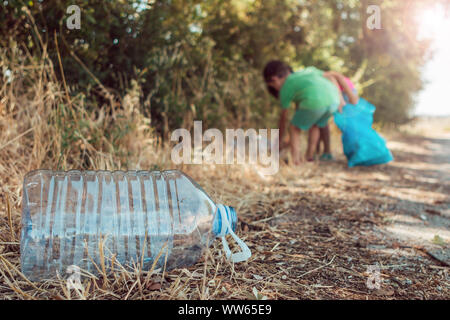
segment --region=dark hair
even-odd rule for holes
[[[270,82],[273,76],[283,77],[284,76],[293,72],[293,69],[288,65],[281,61],[277,60],[273,60],[266,64],[266,65],[264,69],[263,74],[265,81],[266,82]]]
[[[291,73],[293,73],[293,69],[288,65],[281,61],[277,60],[273,60],[266,64],[266,65],[263,72],[263,76],[266,83],[270,82],[271,81],[273,76],[283,77]],[[279,94],[278,90],[268,85],[267,84],[267,88],[270,94],[271,94],[276,98],[278,98]]]

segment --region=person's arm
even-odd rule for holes
[[[343,90],[343,91],[348,97],[351,104],[355,105],[358,103],[359,97],[353,91],[343,75],[339,73],[334,71],[329,71],[331,72],[325,72],[329,75],[336,79],[336,80],[340,86]]]
[[[324,71],[323,76],[332,82],[338,88],[340,103],[338,108],[340,113],[342,113],[343,108],[346,104],[345,100],[339,86],[339,84],[337,80],[334,75],[330,72],[325,72]]]
[[[284,149],[282,148],[287,147],[282,143],[284,135],[284,134],[286,130],[285,128],[288,111],[288,109],[283,109],[281,112],[279,124],[279,150]]]

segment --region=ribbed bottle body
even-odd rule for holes
[[[139,263],[143,263],[144,270],[152,265],[158,256],[157,267],[165,265],[169,268],[192,264],[196,262],[213,237],[211,232],[216,206],[204,191],[188,177],[179,171],[113,171],[77,171],[59,172],[44,170],[39,170],[28,173],[24,180],[22,212],[21,261],[23,273],[32,280],[54,277],[58,273],[63,275],[69,266],[74,265],[94,274],[103,268],[120,268],[119,264],[128,269]]]

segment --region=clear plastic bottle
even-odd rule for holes
[[[109,271],[113,260],[118,269],[117,262],[127,268],[142,262],[144,270],[149,268],[157,258],[157,267],[172,268],[193,265],[200,257],[204,249],[210,245],[215,237],[222,237],[226,255],[236,262],[248,259],[251,254],[249,249],[234,233],[237,221],[236,213],[233,208],[215,204],[199,185],[182,172],[174,170],[161,172],[157,171],[73,171],[62,172],[46,170],[36,170],[27,174],[24,179],[22,209],[21,264],[23,274],[33,281],[55,277],[57,273],[64,275],[68,267],[74,265],[93,274],[104,264]],[[224,238],[230,232],[244,251],[232,255]]]

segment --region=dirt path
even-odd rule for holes
[[[429,133],[425,136],[408,136],[392,141],[390,145],[397,157],[395,165],[402,167],[405,186],[399,186],[396,196],[401,200],[396,205],[399,210],[392,218],[392,224],[386,227],[388,234],[402,241],[421,246],[437,259],[450,266],[450,249],[447,244],[450,240],[450,206],[447,197],[441,197],[450,194],[450,134],[446,133],[439,135]],[[412,190],[412,184],[417,184],[417,189]]]
[[[260,275],[263,269],[274,275],[282,269],[290,281],[293,293],[284,293],[278,297],[322,299],[450,299],[449,256],[450,226],[450,136],[435,129],[423,132],[388,134],[389,146],[396,160],[388,165],[347,169],[345,158],[341,155],[335,163],[315,163],[300,169],[300,174],[285,167],[279,176],[280,181],[272,184],[263,201],[270,202],[260,206],[275,208],[264,216],[268,220],[261,224],[249,223],[248,230],[259,233],[247,239],[254,242],[255,259],[248,271],[250,278],[254,272]],[[380,270],[380,287],[370,288],[366,281],[373,275],[371,268]],[[249,213],[244,219],[262,221],[259,211],[257,216]],[[267,265],[267,259],[281,264],[279,268]],[[283,259],[289,259],[284,266]],[[430,132],[436,133],[433,137]]]

